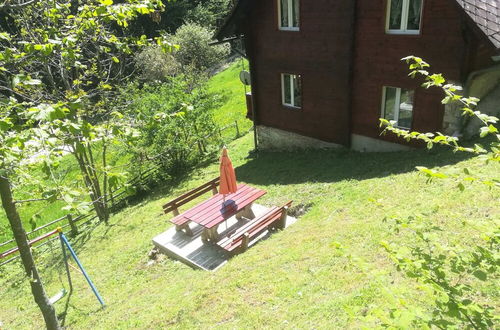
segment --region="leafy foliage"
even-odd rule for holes
[[[133,52],[153,42],[145,37],[124,36],[131,21],[142,15],[149,14],[164,8],[160,0],[128,0],[116,4],[111,0],[103,0],[92,2],[33,2],[22,10],[9,13],[14,23],[10,28],[10,33],[3,33],[0,41],[2,48],[0,55],[0,88],[10,109],[2,120],[2,141],[6,151],[2,151],[7,161],[24,149],[23,134],[29,134],[30,147],[45,151],[45,172],[57,185],[56,191],[72,210],[79,210],[78,199],[73,193],[66,193],[74,190],[62,184],[52,169],[58,162],[52,158],[63,155],[61,151],[64,147],[73,154],[81,171],[82,180],[100,220],[108,221],[107,193],[115,182],[116,173],[111,173],[107,158],[108,143],[118,139],[124,140],[131,136],[132,131],[127,122],[119,119],[121,115],[117,112],[110,112],[105,100],[112,95],[114,86],[128,79],[128,64],[133,59]],[[169,51],[174,47],[160,38],[155,38],[156,45],[164,51]],[[11,171],[16,168],[16,162],[2,163],[2,171]],[[93,149],[98,142],[103,146],[98,156]]]
[[[211,29],[216,29],[222,22],[229,11],[232,0],[179,0],[173,1],[163,0],[164,5],[169,8],[161,13],[161,21],[154,25],[144,19],[136,22],[137,28],[150,37],[157,34],[157,30],[167,31],[169,33],[175,33],[177,29],[187,22],[193,22],[206,28]]]
[[[218,64],[229,55],[230,49],[228,44],[213,46],[210,45],[213,35],[212,31],[200,25],[193,23],[187,23],[179,28],[171,40],[172,43],[179,45],[179,49],[175,53],[175,57],[180,64],[184,67],[192,67],[198,71],[204,71]]]
[[[215,134],[217,130],[217,126],[213,120],[212,113],[220,104],[220,100],[217,96],[206,91],[205,82],[198,82],[193,86],[193,82],[196,78],[180,75],[163,84],[154,84],[146,85],[140,88],[135,83],[122,90],[122,99],[129,101],[127,115],[130,121],[134,121],[136,129],[140,132],[141,138],[132,149],[139,164],[149,159],[153,159],[161,167],[163,175],[168,177],[182,173],[197,163],[212,151],[220,142]]]
[[[211,29],[219,26],[222,21],[228,13],[230,1],[226,0],[208,0],[200,3],[195,7],[187,12],[186,20]]]
[[[140,73],[143,80],[151,82],[158,81],[163,81],[170,77],[174,76],[180,72],[180,65],[172,54],[163,52],[161,48],[156,46],[152,46],[141,51],[135,58],[135,64]]]
[[[471,223],[466,220],[461,221],[461,226],[470,228],[469,232],[477,233],[472,237],[456,237],[453,232],[445,231],[426,215],[416,215],[405,219],[395,218],[391,220],[391,226],[397,235],[405,233],[409,236],[406,244],[402,245],[385,242],[381,243],[401,272],[421,283],[422,289],[431,293],[435,298],[432,317],[426,317],[421,313],[410,308],[402,310],[395,309],[390,312],[390,319],[397,321],[403,316],[415,327],[438,328],[460,327],[478,328],[492,328],[497,320],[493,306],[484,303],[482,296],[487,295],[480,282],[499,281],[498,267],[500,263],[500,224],[498,220],[487,217],[480,223]],[[488,148],[477,144],[473,147],[464,147],[460,145],[458,138],[441,134],[412,132],[394,127],[394,123],[381,118],[381,124],[384,128],[384,132],[391,132],[407,140],[417,140],[424,141],[429,149],[438,144],[453,148],[454,152],[464,152],[480,155],[485,162],[500,162],[500,136],[497,125],[498,118],[480,113],[475,108],[480,100],[473,97],[464,97],[457,93],[461,88],[447,83],[442,74],[431,74],[426,70],[431,66],[418,57],[410,56],[403,59],[409,63],[410,77],[423,76],[425,80],[423,87],[428,88],[434,87],[439,88],[445,93],[443,104],[458,102],[461,106],[462,115],[478,118],[483,124],[480,133],[481,138],[492,136]],[[422,166],[417,168],[428,180],[453,178],[458,181],[458,189],[465,190],[465,182],[480,182],[493,189],[500,189],[500,181],[496,177],[478,178],[465,167],[462,174],[446,174]],[[447,242],[442,241],[443,234],[448,237]]]

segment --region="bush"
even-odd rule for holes
[[[156,81],[164,81],[169,77],[174,76],[179,73],[180,65],[172,54],[163,52],[160,46],[153,46],[145,49],[135,56],[135,63],[136,67],[140,73],[140,76],[143,80],[151,82]]]
[[[210,1],[206,1],[203,3],[199,3],[196,7],[192,9],[187,12],[187,19],[190,21],[205,27],[214,28],[220,25],[220,24],[227,15],[229,11],[230,5],[230,0],[212,0]]]
[[[402,243],[388,242],[381,242],[398,269],[408,277],[417,281],[421,290],[431,293],[434,303],[429,306],[431,315],[415,308],[401,297],[402,307],[392,309],[388,315],[381,314],[384,326],[396,328],[403,324],[407,327],[416,328],[489,329],[498,323],[498,311],[495,305],[488,303],[498,297],[500,254],[500,226],[497,218],[486,213],[484,219],[471,221],[465,216],[459,217],[453,225],[465,229],[470,234],[466,237],[460,236],[453,230],[449,230],[432,217],[433,211],[425,214],[415,214],[406,219],[392,216],[387,219],[395,233],[403,237]],[[430,65],[418,57],[410,56],[403,59],[408,63],[411,77],[422,76],[425,81],[422,86],[426,88],[437,88],[444,93],[443,104],[457,103],[456,109],[465,117],[475,118],[481,122],[480,137],[485,139],[487,146],[476,144],[472,147],[462,146],[458,138],[437,133],[423,133],[396,128],[395,123],[380,119],[385,132],[390,132],[409,141],[414,140],[424,141],[431,150],[435,145],[451,147],[454,152],[464,152],[476,155],[486,162],[500,162],[500,137],[498,125],[500,119],[479,112],[476,108],[480,100],[474,97],[464,97],[459,93],[461,87],[448,83],[443,74],[429,74]],[[500,183],[495,174],[483,176],[466,168],[454,171],[446,170],[442,172],[424,167],[416,167],[431,183],[435,180],[451,180],[461,192],[470,184],[484,185],[484,188],[497,193]],[[493,210],[495,205],[489,205]]]
[[[192,67],[198,71],[204,71],[222,62],[230,53],[230,46],[226,44],[224,45],[211,46],[209,43],[211,42],[214,33],[208,29],[194,23],[187,23],[179,28],[176,33],[172,38],[172,42],[180,46],[179,50],[174,53],[176,60],[184,67]]]
[[[159,168],[163,178],[170,178],[180,175],[203,160],[219,147],[220,141],[216,133],[218,128],[212,117],[213,110],[220,106],[220,99],[216,96],[207,92],[203,82],[196,83],[194,89],[192,83],[196,79],[183,74],[169,80],[166,84],[152,84],[146,85],[141,88],[135,83],[122,90],[122,97],[129,102],[127,114],[140,132],[140,139],[132,151],[136,160],[135,164],[139,166],[146,161],[153,161]]]

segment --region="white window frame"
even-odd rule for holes
[[[381,112],[381,117],[390,121],[395,121],[396,123],[394,126],[398,128],[411,130],[410,129],[413,127],[408,127],[400,126],[399,124],[399,120],[401,100],[401,96],[403,88],[391,86],[384,86],[383,89]],[[391,88],[396,89],[396,95],[394,107],[393,112],[394,110],[394,119],[387,119],[386,116],[386,94],[387,88]],[[413,103],[412,118],[412,124],[409,126],[413,126],[414,109],[414,105]],[[415,93],[414,96],[415,98]]]
[[[386,26],[386,34],[413,35],[417,35],[421,34],[424,3],[424,0],[422,0],[421,11],[420,15],[419,30],[408,30],[408,20],[410,0],[403,0],[401,20],[401,24],[400,29],[389,29],[390,23],[391,8],[393,0],[387,0]]]
[[[292,5],[294,0],[287,0],[288,2],[288,22],[289,26],[282,26],[282,15],[281,4],[281,0],[277,0],[278,4],[278,20],[279,30],[284,31],[300,31],[300,0],[298,0],[298,6],[297,10],[299,10],[299,21],[297,22],[298,26],[291,26],[293,19],[293,5]]]
[[[301,75],[297,74],[286,73],[282,73],[281,76],[282,98],[282,105],[296,109],[300,109],[303,107],[295,105],[295,98],[296,98],[294,86],[294,82],[297,78],[302,79]],[[285,98],[286,100],[285,93],[285,76],[288,76],[286,75],[291,76],[290,82],[291,100],[291,104],[286,103]],[[302,82],[300,85],[301,89],[300,91],[301,95],[299,96],[302,96]]]

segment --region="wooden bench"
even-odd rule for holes
[[[212,190],[213,195],[218,194],[218,187],[220,183],[220,178],[216,178],[194,189],[171,201],[163,205],[163,210],[165,214],[172,212],[175,217],[172,221],[176,226],[176,231],[185,231],[189,235],[193,235],[189,226],[190,220],[180,215],[179,208],[184,205],[202,195]]]
[[[243,252],[247,250],[249,245],[250,240],[256,237],[266,230],[280,229],[284,229],[285,227],[288,209],[291,205],[293,201],[290,201],[281,207],[274,207],[270,209],[262,215],[252,220],[237,230],[231,235],[220,240],[217,245],[228,252],[233,253]]]

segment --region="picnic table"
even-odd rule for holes
[[[234,216],[239,220],[243,217],[254,220],[255,216],[252,211],[251,207],[254,202],[267,193],[263,190],[243,184],[239,184],[236,193],[226,195],[216,194],[207,200],[174,217],[171,222],[175,224],[178,231],[183,231],[187,234],[193,236],[189,223],[193,222],[203,227],[202,239],[205,242],[217,243],[218,239],[218,226]]]

